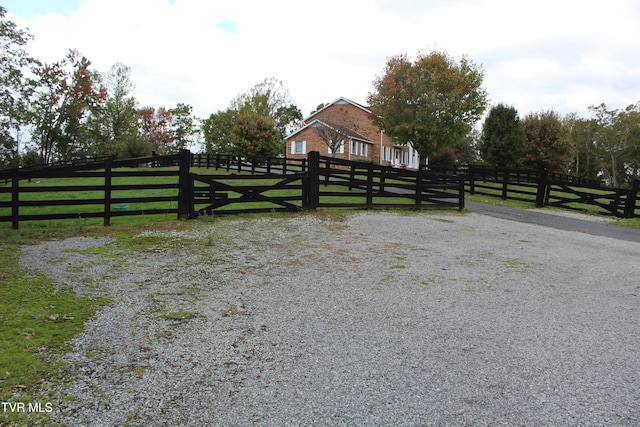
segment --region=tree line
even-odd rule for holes
[[[552,110],[530,113],[521,120],[515,107],[502,104],[492,106],[485,120],[482,131],[477,137],[478,156],[487,164],[509,166],[520,166],[537,169],[544,169],[576,176],[602,180],[613,187],[627,186],[640,177],[640,103],[633,104],[622,110],[609,108],[606,104],[588,106],[593,118],[582,118],[574,113],[563,116]]]
[[[101,73],[92,69],[90,60],[73,49],[62,59],[53,63],[45,63],[30,56],[25,47],[33,36],[6,18],[6,10],[0,7],[0,147],[0,168],[7,168],[68,161],[78,159],[109,157],[128,158],[177,152],[180,148],[192,148],[203,143],[209,152],[222,150],[233,153],[273,155],[283,152],[284,137],[301,123],[302,113],[291,101],[288,92],[279,80],[273,78],[267,79],[233,100],[229,109],[202,120],[194,116],[192,106],[180,102],[174,108],[141,106],[135,97],[130,68],[122,63],[114,64],[107,72]]]
[[[92,69],[90,60],[75,50],[70,50],[64,58],[52,63],[46,63],[29,56],[24,47],[33,37],[5,18],[6,10],[0,6],[0,54],[2,61],[0,68],[0,167],[61,162],[80,158],[114,156],[123,158],[147,155],[154,151],[160,154],[172,152],[191,144],[197,134],[197,120],[193,115],[191,106],[179,103],[172,108],[146,106],[140,107],[134,96],[130,68],[124,64],[116,63],[104,74]]]
[[[589,106],[592,118],[582,118],[574,113],[563,116],[552,110],[530,113],[521,119],[516,108],[502,103],[491,106],[480,128],[474,127],[488,107],[488,96],[482,85],[484,72],[481,67],[464,57],[457,61],[444,52],[433,51],[426,53],[419,52],[413,61],[405,55],[398,55],[389,59],[382,75],[374,81],[374,92],[369,94],[368,100],[376,116],[377,123],[398,141],[409,141],[424,160],[437,164],[469,163],[541,169],[592,179],[599,179],[614,187],[626,186],[640,177],[640,102],[630,105],[623,110],[611,109],[605,104]]]
[[[179,103],[173,108],[141,106],[135,97],[130,68],[117,62],[105,74],[93,70],[87,58],[72,49],[62,60],[49,64],[30,57],[25,48],[32,36],[5,18],[6,9],[0,7],[0,168],[64,161],[81,158],[111,156],[123,158],[172,153],[182,148],[204,147],[205,152],[268,156],[285,155],[285,136],[304,125],[302,113],[280,80],[269,77],[230,101],[229,107],[202,119],[194,117],[191,105]],[[488,95],[482,86],[484,74],[482,67],[465,57],[457,61],[442,51],[418,52],[414,60],[403,54],[389,57],[382,74],[373,81],[374,90],[367,98],[377,125],[398,142],[411,144],[424,160],[434,163],[477,163],[545,169],[593,179],[601,179],[613,186],[624,186],[640,176],[640,102],[621,110],[602,104],[589,107],[592,117],[583,119],[576,114],[561,116],[553,110],[531,113],[520,119],[517,108],[502,103],[489,107]]]

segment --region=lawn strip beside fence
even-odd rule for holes
[[[147,166],[176,165],[179,161],[179,155],[154,157],[125,160],[108,160],[97,163],[88,163],[76,166],[67,165],[38,169],[15,170],[8,172],[0,172],[0,178],[11,180],[11,186],[0,186],[0,210],[10,209],[10,215],[0,215],[0,221],[11,221],[13,229],[17,229],[21,221],[31,221],[88,218],[103,218],[104,225],[110,225],[112,217],[134,215],[175,214],[179,212],[178,199],[178,185],[179,169],[171,170],[147,169]]]

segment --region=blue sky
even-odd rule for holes
[[[66,15],[68,15],[71,11],[76,10],[80,7],[81,0],[2,0],[1,5],[10,12],[21,17],[30,19],[48,12],[54,12]]]
[[[201,0],[0,0],[11,19],[35,37],[26,47],[33,56],[49,63],[61,59],[69,49],[76,49],[93,61],[94,68],[105,73],[116,61],[131,66],[136,98],[144,105],[174,107],[178,102],[190,104],[200,118],[228,107],[232,98],[268,77],[280,78],[305,116],[319,104],[343,96],[363,104],[375,78],[382,73],[388,56],[404,53],[415,55],[419,50],[442,49],[458,59],[464,55],[484,68],[485,83],[492,105],[501,102],[515,106],[521,114],[552,109],[564,114],[575,112],[584,117],[589,116],[587,106],[604,102],[616,109],[640,101],[640,2],[632,0],[539,0],[533,3],[508,0],[325,0],[322,5],[291,0],[238,0],[225,2]]]

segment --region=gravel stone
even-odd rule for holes
[[[255,219],[221,220],[193,225],[188,231],[156,232],[168,240],[193,239],[192,245],[153,252],[122,251],[112,258],[84,249],[109,245],[110,239],[76,238],[24,247],[20,262],[55,279],[59,287],[71,287],[81,294],[105,292],[115,301],[86,323],[86,331],[72,341],[73,351],[56,357],[72,365],[78,375],[56,390],[52,420],[64,425],[129,426],[320,426],[402,426],[495,425],[640,426],[640,320],[640,244],[509,221],[476,214],[367,212],[349,215],[343,221],[312,215]]]

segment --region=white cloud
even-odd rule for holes
[[[176,0],[172,3],[162,0],[84,0],[79,9],[66,15],[50,13],[27,20],[10,17],[23,27],[29,27],[35,39],[28,47],[34,56],[47,61],[61,59],[69,48],[76,48],[92,60],[98,70],[105,71],[117,61],[132,67],[137,96],[141,104],[174,106],[178,101],[193,105],[196,114],[203,117],[226,107],[231,99],[267,77],[281,79],[305,115],[318,104],[343,96],[364,103],[374,78],[381,73],[389,56],[434,48],[447,51],[457,58],[464,54],[485,68],[485,85],[493,103],[504,102],[515,105],[521,113],[550,109],[565,113],[574,111],[587,116],[587,105],[604,102],[618,108],[640,100],[640,60],[635,53],[640,49],[639,8],[633,1],[543,0],[534,3],[493,0],[420,1],[416,0],[327,0],[321,3],[302,3],[289,0],[216,2],[201,0]]]

